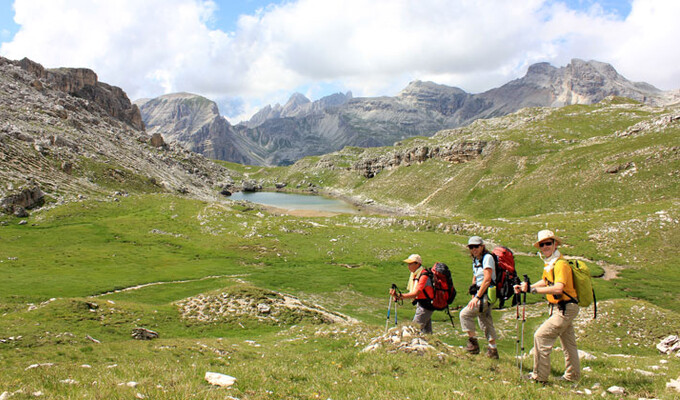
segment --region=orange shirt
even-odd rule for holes
[[[574,286],[572,269],[566,260],[561,258],[556,261],[553,269],[546,272],[544,268],[542,279],[550,286],[557,282],[562,283],[564,286],[563,291],[571,296],[575,299],[578,297]],[[568,296],[564,295],[557,299],[552,294],[547,294],[546,297],[550,303],[556,304],[560,301],[567,301],[571,300]]]
[[[425,294],[425,289],[427,285],[428,276],[425,273],[421,272],[419,276],[413,279],[415,287],[417,291],[417,296],[416,294],[415,300],[427,299],[427,296]]]

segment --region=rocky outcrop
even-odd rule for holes
[[[128,124],[136,129],[143,130],[144,128],[139,108],[131,103],[125,92],[120,88],[99,82],[96,73],[90,69],[80,68],[68,68],[46,69],[41,65],[26,58],[19,61],[13,61],[0,57],[0,64],[10,63],[21,68],[37,78],[31,85],[42,91],[46,85],[53,89],[94,102],[111,116]]]
[[[357,320],[342,314],[330,311],[318,305],[305,303],[297,298],[281,293],[243,286],[232,288],[228,291],[214,294],[200,294],[194,297],[183,299],[175,303],[179,309],[182,318],[202,323],[247,323],[254,320],[258,323],[281,325],[297,323],[304,320],[327,324],[357,324]]]
[[[421,163],[429,159],[438,159],[453,163],[463,163],[480,157],[488,143],[484,141],[475,141],[471,142],[459,142],[442,145],[432,146],[419,146],[402,149],[397,149],[385,155],[362,159],[353,164],[349,169],[360,172],[364,177],[371,178],[383,170],[402,166],[406,166],[416,163]],[[316,166],[319,167],[334,169],[334,164],[323,157]]]
[[[42,206],[44,203],[44,194],[38,186],[34,184],[34,186],[25,188],[14,194],[8,196],[0,200],[0,210],[4,211],[7,214],[13,214],[18,217],[24,217],[28,216],[26,210]]]
[[[435,340],[437,347],[429,342],[424,335],[419,332],[419,329],[411,325],[405,325],[400,327],[396,327],[391,329],[383,335],[373,338],[369,344],[361,351],[362,353],[380,351],[391,353],[403,352],[404,353],[412,353],[422,355],[428,353],[433,353],[441,356],[453,354],[453,348],[441,342]]]

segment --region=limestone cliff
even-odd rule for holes
[[[56,90],[91,101],[103,108],[106,113],[140,130],[144,129],[139,108],[131,103],[124,91],[120,88],[99,82],[96,73],[90,69],[80,68],[68,68],[46,69],[41,65],[26,58],[16,61],[0,58],[0,65],[9,63],[18,66],[38,79],[32,83],[37,88],[42,89],[43,83]]]

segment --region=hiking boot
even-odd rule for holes
[[[548,383],[545,381],[539,381],[534,373],[531,373],[523,376],[522,377],[523,379],[529,381],[529,382],[538,383],[545,385]]]
[[[490,346],[487,350],[486,355],[488,358],[495,359],[499,359],[499,356],[497,348],[490,348]]]
[[[465,349],[468,353],[473,354],[479,354],[480,352],[479,344],[477,338],[468,337],[468,341]]]
[[[559,376],[561,377],[557,378],[557,381],[562,384],[568,384],[568,386],[574,389],[576,389],[578,386],[578,381],[573,380],[569,379],[564,376]]]

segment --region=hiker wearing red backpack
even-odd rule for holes
[[[475,318],[476,318],[488,341],[487,357],[495,359],[499,358],[496,342],[496,333],[491,314],[491,306],[488,296],[488,290],[496,279],[495,272],[496,267],[494,257],[487,251],[481,236],[471,236],[468,242],[468,248],[473,259],[472,263],[473,277],[470,289],[471,299],[465,308],[460,311],[460,319],[462,330],[466,332],[468,336],[466,351],[471,354],[479,354],[480,350],[476,332]]]
[[[428,276],[424,273],[426,269],[422,267],[422,259],[420,255],[416,254],[412,254],[406,259],[402,261],[407,264],[410,274],[407,289],[408,293],[403,294],[399,293],[394,289],[389,290],[395,301],[406,299],[413,299],[416,306],[416,312],[412,322],[419,323],[422,334],[432,334],[432,324],[431,319],[434,309],[430,306],[428,306],[429,302],[425,293],[425,287],[427,284]]]
[[[538,233],[538,240],[533,245],[539,249],[544,262],[543,279],[529,286],[527,282],[515,286],[515,293],[526,292],[544,294],[553,307],[557,305],[557,310],[553,310],[552,314],[537,330],[534,336],[534,363],[533,372],[525,378],[543,383],[547,382],[551,370],[550,361],[550,355],[555,339],[560,338],[565,358],[566,369],[564,375],[559,379],[574,382],[580,380],[580,364],[573,322],[579,312],[579,306],[571,268],[558,249],[561,241],[551,230],[543,230]]]

